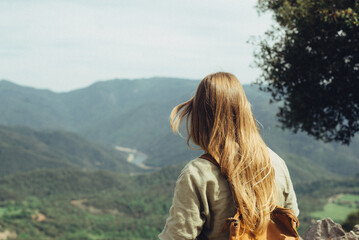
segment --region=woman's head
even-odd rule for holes
[[[174,131],[178,130],[180,123],[185,115],[187,119],[188,144],[190,140],[200,147],[206,152],[211,153],[216,159],[220,158],[225,143],[234,145],[230,147],[238,149],[238,144],[245,136],[245,132],[251,132],[251,128],[258,129],[252,114],[250,106],[243,89],[239,81],[233,74],[222,72],[218,72],[207,76],[201,81],[193,98],[186,102],[175,107],[171,114],[171,124]]]
[[[239,211],[242,213],[244,225],[251,231],[255,232],[263,230],[264,225],[269,221],[269,212],[275,207],[274,202],[274,194],[275,190],[274,177],[274,172],[271,165],[267,148],[259,133],[257,125],[252,113],[250,104],[239,81],[233,74],[222,72],[218,72],[207,76],[201,81],[193,98],[175,107],[171,113],[171,125],[173,130],[177,131],[183,120],[186,119],[187,125],[187,145],[191,141],[206,152],[211,154],[220,164],[222,173],[226,176],[229,182],[234,186],[234,190],[233,194],[238,206]]]

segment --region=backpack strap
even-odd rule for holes
[[[226,221],[223,226],[222,231],[223,232],[225,232],[229,226],[233,223],[237,226],[238,223],[239,225],[239,221],[242,217],[242,215],[237,211],[234,217],[226,219]],[[220,166],[218,162],[208,153],[201,155],[200,158],[207,160],[216,166],[220,169]],[[230,186],[231,191],[233,192],[232,186]]]
[[[201,155],[200,158],[205,159],[209,161],[220,169],[220,166],[218,162],[208,153]]]

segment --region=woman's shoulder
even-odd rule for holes
[[[277,174],[282,174],[287,175],[289,174],[288,169],[284,160],[277,154],[272,150],[269,147],[268,149],[269,153],[271,162]]]
[[[181,182],[186,184],[187,188],[193,189],[196,193],[200,195],[200,199],[205,201],[201,204],[209,204],[204,202],[207,202],[213,204],[217,204],[219,200],[224,199],[230,199],[227,201],[232,201],[231,194],[226,178],[222,175],[218,167],[209,161],[203,158],[197,157],[189,162],[183,169],[178,180],[181,184]],[[218,206],[214,208],[220,208]]]
[[[218,167],[209,161],[208,160],[197,157],[186,164],[186,166],[182,170],[178,179],[179,183],[180,182],[184,181],[205,191],[210,192],[217,192],[222,189],[227,187],[227,182],[221,173]]]
[[[216,176],[221,173],[220,172],[217,166],[214,165],[214,164],[207,160],[199,157],[197,157],[186,164],[181,173],[181,175],[186,175],[197,176],[203,178],[212,178],[214,174]]]
[[[198,157],[188,162],[182,170],[181,174],[193,175],[204,176],[216,175],[221,174],[219,168],[209,161],[205,159]],[[288,171],[285,161],[272,150],[268,148],[269,153],[271,162],[276,171],[284,172],[286,175]]]

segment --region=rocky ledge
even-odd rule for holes
[[[329,240],[327,239],[334,240],[359,240],[359,224],[355,225],[352,231],[348,232],[345,232],[340,224],[335,223],[334,221],[329,218],[325,218],[321,220],[319,220],[312,225],[302,236],[303,240]]]

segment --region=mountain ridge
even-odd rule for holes
[[[189,150],[186,145],[184,139],[173,135],[169,125],[169,114],[174,106],[192,97],[199,82],[194,80],[158,78],[132,80],[117,79],[95,83],[88,87],[65,93],[59,93],[45,92],[41,90],[15,87],[10,95],[0,84],[0,111],[4,114],[0,115],[0,124],[7,125],[23,125],[38,129],[62,129],[75,132],[93,141],[106,145],[118,145],[126,147],[135,148],[149,155],[146,164],[158,167],[188,161],[198,156],[200,152]],[[276,105],[268,103],[269,95],[259,91],[256,86],[244,85],[245,92],[252,105],[253,112],[257,120],[262,124],[261,133],[266,143],[275,151],[286,160],[290,169],[294,176],[294,181],[311,181],[328,176],[337,177],[356,174],[359,168],[359,151],[356,147],[359,143],[358,138],[354,138],[352,145],[348,147],[320,142],[302,133],[294,134],[288,131],[284,131],[277,127],[277,121],[275,117]],[[314,175],[315,169],[322,170]],[[301,163],[307,163],[303,167]]]
[[[99,169],[108,170],[126,173],[135,172],[142,172],[139,168],[127,162],[124,155],[113,149],[109,149],[101,145],[92,143],[76,134],[70,132],[50,130],[37,131],[26,127],[8,127],[0,126],[0,177],[23,172],[28,172],[43,168],[52,169],[66,168],[91,169]]]
[[[174,187],[177,177],[186,162],[200,155],[200,151],[189,150],[184,139],[173,134],[170,128],[168,116],[173,107],[193,96],[198,82],[178,79],[167,82],[165,78],[154,80],[138,80],[100,82],[89,87],[68,93],[55,93],[50,91],[22,88],[15,85],[11,87],[11,94],[0,84],[0,123],[7,126],[0,126],[0,210],[2,229],[15,229],[21,239],[47,238],[58,239],[155,239],[162,228],[170,206]],[[300,218],[302,229],[308,227],[312,219],[310,213],[320,210],[324,206],[331,195],[342,193],[359,194],[357,174],[359,167],[359,138],[354,138],[351,146],[316,141],[302,133],[295,134],[279,129],[275,118],[276,106],[268,104],[269,97],[254,86],[245,85],[244,88],[256,118],[262,125],[260,129],[265,142],[286,161],[291,174],[301,211]],[[116,161],[126,163],[124,157],[110,148],[115,145],[135,148],[148,154],[147,165],[163,167],[158,171],[138,174],[137,170],[127,165],[116,165]],[[31,216],[42,213],[46,218],[43,222],[38,222]],[[104,166],[100,171],[96,162],[102,155]],[[27,127],[8,126],[8,125],[27,125]],[[75,206],[74,201],[82,204]]]

